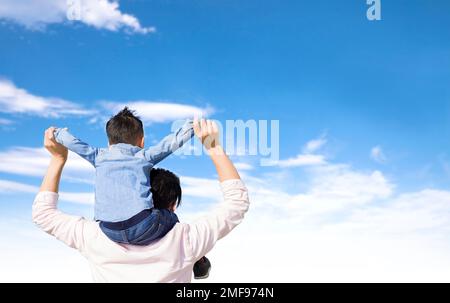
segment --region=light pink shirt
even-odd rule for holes
[[[51,192],[40,192],[35,199],[33,206],[33,221],[46,232],[60,240],[69,246],[78,250],[89,262],[94,281],[99,282],[191,282],[194,263],[212,249],[217,241],[225,236],[241,222],[249,206],[248,191],[241,180],[236,179],[226,181],[221,183],[224,200],[217,208],[208,215],[192,223],[177,223],[165,237],[147,246],[120,245],[108,239],[100,229],[98,223],[81,217],[68,215],[57,209],[58,194]]]

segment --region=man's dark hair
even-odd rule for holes
[[[150,175],[151,190],[154,207],[158,209],[167,209],[171,208],[174,204],[178,207],[180,205],[182,196],[182,192],[179,178],[173,173],[167,170],[159,168],[155,169],[155,168],[151,170]]]
[[[126,143],[127,144],[135,145],[142,139],[144,135],[143,124],[139,117],[135,115],[134,111],[129,110],[128,107],[126,107],[114,116],[107,122],[106,127],[106,131],[108,138],[110,144]]]

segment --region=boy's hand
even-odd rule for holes
[[[68,154],[68,149],[62,145],[56,142],[55,138],[54,137],[54,133],[56,129],[55,127],[50,127],[45,131],[44,140],[44,147],[49,151],[53,158],[55,158],[61,160],[65,162],[67,160]]]
[[[195,118],[193,124],[194,132],[196,136],[200,139],[202,143],[208,151],[217,147],[220,145],[219,138],[219,132],[217,124],[213,120],[208,120]]]

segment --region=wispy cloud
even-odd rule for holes
[[[39,187],[18,182],[11,181],[7,180],[0,180],[0,193],[18,193],[37,194],[39,191]],[[60,199],[63,201],[75,203],[80,204],[94,204],[94,193],[88,192],[85,193],[81,192],[60,192]]]
[[[279,160],[277,163],[278,166],[283,167],[293,167],[306,166],[310,166],[321,165],[326,163],[325,157],[322,155],[320,155],[300,154],[298,156],[284,160]]]
[[[35,186],[24,184],[22,183],[5,180],[0,180],[0,192],[5,193],[37,193],[39,190],[39,188]]]
[[[93,192],[61,192],[59,193],[61,201],[65,201],[80,204],[94,205],[95,196]]]
[[[26,91],[25,89],[19,88],[11,81],[4,79],[0,79],[0,112],[16,114],[28,114],[43,117],[48,117],[57,118],[67,116],[84,116],[92,114],[92,111],[87,110],[75,103],[58,98],[36,96]]]
[[[45,174],[50,158],[49,153],[43,148],[18,147],[14,147],[4,151],[0,151],[0,172],[11,174],[27,176],[41,177]],[[69,154],[69,158],[66,164],[64,178],[81,179],[85,181],[90,179],[93,180],[94,172],[94,168],[86,161],[77,155],[70,152]]]
[[[211,252],[211,258],[223,261],[216,264],[216,271],[211,282],[228,281],[232,279],[239,282],[427,282],[448,282],[450,278],[447,270],[450,263],[450,246],[445,241],[450,235],[450,191],[428,190],[394,195],[375,204],[369,203],[362,206],[348,204],[331,218],[325,213],[310,213],[305,216],[298,216],[299,212],[287,218],[284,213],[277,216],[278,212],[263,213],[254,209],[259,200],[252,194],[251,208],[239,231],[229,236],[227,244]],[[282,275],[270,276],[256,274],[262,262],[269,267],[276,266],[276,271]],[[238,277],[234,277],[227,269],[227,263],[232,260],[234,268],[248,268]],[[275,262],[266,261],[279,254],[283,250],[283,258],[287,260],[296,260],[296,262]],[[285,208],[281,194],[278,210]],[[315,206],[320,206],[321,201],[308,201]],[[242,258],[242,250],[253,258]],[[271,245],[267,247],[266,242],[270,241]]]
[[[304,148],[304,152],[308,154],[313,153],[321,149],[327,142],[326,135],[323,135],[318,138],[307,142]]]
[[[315,152],[319,151],[322,147],[326,145],[327,141],[325,135],[323,135],[316,139],[309,141],[305,144],[303,148],[303,152],[295,157],[290,158],[282,160],[279,160],[273,163],[275,165],[283,168],[292,167],[303,167],[323,165],[327,163],[325,156],[320,154],[315,154]]]
[[[124,102],[110,102],[108,101],[98,102],[98,107],[109,113],[109,115],[101,115],[98,110],[94,110],[88,109],[74,102],[54,97],[46,97],[35,95],[22,88],[17,87],[12,81],[0,78],[0,112],[11,114],[21,114],[32,115],[47,118],[63,118],[69,116],[76,116],[85,117],[89,119],[91,123],[95,123],[109,119],[109,117],[127,106],[136,111],[139,116],[147,123],[161,123],[172,122],[180,119],[191,118],[195,116],[207,116],[213,113],[214,109],[210,106],[203,108],[190,105],[171,102],[136,101]],[[1,118],[0,125],[9,125],[13,121]]]
[[[254,202],[252,208],[268,215],[274,211],[285,220],[299,220],[306,224],[318,224],[318,222],[325,222],[341,212],[348,213],[360,207],[367,207],[376,202],[390,198],[394,193],[395,186],[379,171],[359,171],[346,164],[329,164],[307,168],[302,174],[301,181],[295,181],[301,178],[287,174],[280,179],[270,178],[270,176],[247,178],[246,182]],[[286,190],[286,185],[291,185],[296,190],[290,191]],[[284,171],[290,168],[283,168]]]
[[[246,171],[253,170],[254,168],[251,164],[243,162],[237,162],[233,164],[235,165],[235,167],[240,171]]]
[[[147,123],[160,123],[169,122],[181,119],[190,118],[197,116],[207,116],[213,113],[214,109],[211,107],[202,108],[190,105],[168,102],[138,101],[132,101],[130,102],[121,102],[117,103],[113,102],[103,102],[103,107],[112,114],[116,113],[126,106],[136,111],[139,116]]]
[[[425,189],[420,191],[403,193],[389,200],[389,202],[377,205],[358,210],[352,213],[348,221],[340,222],[339,228],[343,228],[349,231],[356,229],[361,231],[370,230],[379,233],[405,233],[424,232],[449,233],[450,221],[448,215],[450,212],[450,192],[442,190],[430,189]]]
[[[74,0],[70,1],[62,0],[2,0],[0,3],[0,19],[9,20],[22,25],[29,29],[36,30],[42,30],[47,24],[64,23],[68,23],[67,15],[73,15],[79,22],[98,29],[103,29],[111,31],[117,31],[123,29],[129,32],[144,34],[151,33],[156,31],[155,27],[143,27],[140,22],[135,16],[124,13],[120,10],[118,1],[102,0]]]
[[[427,189],[410,192],[396,192],[396,185],[380,171],[366,171],[354,168],[344,163],[327,163],[320,166],[314,166],[302,171],[302,178],[296,178],[289,174],[282,180],[264,177],[246,179],[251,199],[251,208],[239,232],[230,236],[226,246],[212,252],[210,257],[220,260],[234,260],[237,269],[244,265],[248,270],[237,278],[241,282],[260,281],[297,282],[304,281],[337,282],[368,281],[381,282],[394,281],[449,281],[448,273],[444,269],[450,262],[450,246],[441,242],[450,236],[450,191]],[[281,248],[285,253],[284,258],[297,262],[277,263],[277,272],[284,273],[278,277],[255,275],[262,261],[267,265],[275,263],[265,261],[278,254]],[[233,277],[226,269],[226,263],[219,262],[216,267],[220,272],[212,278],[214,282],[227,281]],[[242,260],[238,252],[243,250],[254,257]],[[294,190],[288,191],[284,189],[287,183],[293,184]],[[269,249],[265,244],[268,239],[272,244]],[[282,171],[292,171],[285,167]]]
[[[12,120],[0,118],[0,125],[6,126],[14,124],[13,123],[13,121]]]
[[[397,186],[379,170],[362,170],[343,163],[334,163],[330,161],[317,166],[311,166],[302,171],[301,177],[288,167],[284,167],[279,171],[295,173],[294,175],[286,173],[284,179],[272,178],[268,175],[260,176],[258,171],[252,171],[253,175],[243,178],[249,189],[251,208],[238,232],[232,233],[227,239],[227,244],[211,252],[211,257],[221,261],[216,264],[217,271],[211,279],[214,283],[234,279],[227,267],[228,261],[232,259],[237,269],[244,265],[248,270],[237,278],[241,282],[260,281],[298,282],[303,281],[334,281],[338,282],[353,281],[449,281],[448,273],[441,269],[450,263],[450,246],[441,244],[450,234],[450,192],[444,190],[426,189],[410,192],[396,192]],[[216,180],[192,178],[182,188],[189,186],[192,198],[203,197],[216,201],[218,192]],[[284,273],[278,277],[257,275],[261,262],[273,267],[274,262],[268,262],[281,248],[286,258],[297,262],[277,263],[277,272]],[[205,212],[201,210],[191,209],[192,214],[183,214],[183,218],[195,218],[196,211]],[[254,257],[241,259],[241,250]],[[290,191],[284,188],[290,183],[294,189]],[[269,248],[264,244],[268,239],[273,245]]]
[[[375,161],[376,162],[383,164],[386,163],[387,159],[387,158],[381,146],[376,146],[372,148],[370,154],[371,159]]]
[[[362,206],[380,200],[388,198],[392,195],[395,187],[380,171],[373,171],[365,172],[356,170],[347,165],[341,164],[329,164],[322,167],[315,167],[309,173],[310,181],[308,191],[294,195],[287,203],[291,211],[296,210],[298,215],[311,217],[314,214],[332,213],[347,208]]]
[[[180,178],[182,187],[183,195],[184,195],[196,198],[206,198],[211,200],[209,201],[217,201],[220,197],[220,190],[218,182],[214,179],[202,178],[186,176],[181,176]]]

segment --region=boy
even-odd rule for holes
[[[150,171],[155,165],[174,152],[194,136],[193,121],[187,121],[180,129],[164,138],[158,145],[144,149],[144,133],[142,120],[126,107],[106,123],[106,130],[109,142],[109,148],[94,148],[71,135],[66,129],[56,129],[55,134],[56,141],[76,153],[96,167],[95,189],[95,219],[100,222],[100,227],[106,236],[114,242],[136,245],[147,245],[153,241],[163,237],[178,221],[176,214],[166,209],[154,209],[150,185]],[[197,279],[208,277],[210,268],[209,260],[205,256],[194,265],[194,274]]]

